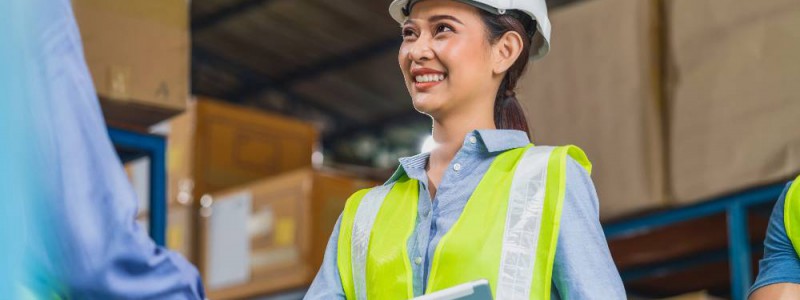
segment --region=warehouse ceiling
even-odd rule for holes
[[[401,42],[399,27],[388,15],[389,0],[204,0],[191,2],[192,52],[192,91],[195,95],[204,96],[304,119],[315,123],[322,133],[326,144],[365,132],[379,132],[388,125],[400,124],[430,123],[425,117],[413,110],[396,61],[396,52]],[[547,2],[551,9],[577,0],[554,0]]]

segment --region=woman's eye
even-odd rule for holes
[[[445,24],[441,24],[436,26],[436,33],[445,32],[452,32],[453,30],[454,29],[450,26]]]
[[[408,28],[402,30],[401,35],[404,38],[411,37],[415,35],[415,33],[412,29]]]

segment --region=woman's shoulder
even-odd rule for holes
[[[587,155],[580,147],[573,145],[554,146],[529,144],[529,150],[538,151],[541,153],[547,153],[547,155],[558,155],[563,158],[566,163],[563,167],[567,173],[573,173],[582,170],[585,176],[590,176],[592,171],[592,164]],[[575,170],[574,167],[578,167],[579,170]]]
[[[591,174],[592,166],[585,153],[581,148],[572,145],[562,146],[541,146],[538,145],[530,147],[531,150],[541,150],[545,153],[549,152],[549,155],[561,155],[560,159],[556,160],[549,159],[550,163],[556,162],[561,165],[557,167],[564,173],[565,186],[564,187],[564,208],[579,211],[583,214],[597,214],[599,210],[599,203],[594,184],[591,178]],[[552,165],[548,165],[548,172],[554,170]]]
[[[587,213],[591,212],[594,216],[599,213],[599,201],[594,184],[588,171],[578,160],[568,157],[566,162],[565,187],[565,208],[570,207]]]

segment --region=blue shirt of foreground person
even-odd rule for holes
[[[789,237],[785,223],[785,211],[789,195],[791,190],[800,190],[800,181],[796,179],[794,183],[790,182],[784,190],[775,206],[770,219],[764,246],[764,257],[759,264],[759,274],[750,291],[750,300],[800,299],[800,259],[798,253]],[[792,201],[797,201],[799,195],[794,195]],[[792,213],[800,214],[799,210]],[[795,226],[794,230],[800,229]]]
[[[204,299],[204,294],[198,271],[180,255],[156,245],[135,222],[137,199],[126,177],[108,136],[91,78],[85,64],[80,37],[69,0],[2,0],[0,4],[0,189],[4,192],[0,213],[0,299]]]

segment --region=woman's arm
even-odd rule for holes
[[[790,184],[787,184],[786,188],[776,204],[771,215],[764,244],[764,258],[759,261],[759,273],[755,282],[750,291],[751,294],[750,299],[782,299],[779,295],[791,295],[793,299],[800,295],[800,264],[797,253],[787,235],[784,223],[784,208],[785,198]]]
[[[334,228],[325,251],[324,259],[321,267],[313,282],[304,298],[305,299],[345,299],[345,298],[337,263],[337,246],[341,220],[341,215]]]
[[[788,283],[778,283],[761,287],[752,293],[748,299],[751,300],[792,300],[797,299],[800,294],[800,284]]]
[[[553,281],[560,299],[626,299],[625,290],[618,272],[612,260],[604,234],[599,219],[598,200],[594,186],[588,173],[575,160],[567,159],[566,189],[553,273]]]

